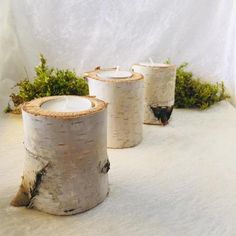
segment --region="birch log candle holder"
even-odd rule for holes
[[[108,140],[107,140],[109,148],[125,148],[134,146],[140,143],[142,139],[143,104],[143,75],[136,73],[132,73],[128,71],[121,71],[114,69],[102,69],[98,68],[93,71],[85,74],[88,80],[89,86],[90,95],[94,95],[108,103]]]
[[[164,125],[168,124],[169,119],[170,119],[174,104],[175,92],[176,70],[176,66],[168,64],[157,64],[152,62],[150,63],[144,63],[136,64],[132,66],[132,71],[143,74],[144,78],[144,124],[160,124]]]
[[[12,206],[25,206],[56,215],[70,215],[85,211],[96,206],[104,200],[108,193],[108,177],[109,163],[107,155],[107,147],[106,134],[107,130],[106,121],[106,110],[107,104],[100,100],[90,97],[68,96],[56,96],[36,99],[23,105],[22,111],[24,130],[24,143],[26,151],[25,165],[22,178],[22,182],[18,192],[12,202]]]

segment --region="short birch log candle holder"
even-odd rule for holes
[[[24,168],[21,185],[17,194],[11,204],[14,206],[25,206],[29,208],[34,208],[47,213],[58,215],[70,215],[85,211],[96,206],[104,200],[108,193],[108,179],[109,161],[107,155],[107,139],[106,112],[107,104],[100,100],[90,97],[68,96],[56,96],[36,99],[23,105],[22,111],[24,130],[24,143],[26,151],[26,155]]]
[[[119,71],[115,69],[101,69],[99,68],[91,72],[85,73],[88,80],[89,86],[90,95],[95,96],[104,101],[108,103],[108,140],[107,140],[109,148],[126,148],[130,147],[135,146],[141,142],[142,138],[143,109],[143,75],[136,73],[132,73],[128,71]]]
[[[132,66],[132,71],[140,73],[144,76],[144,124],[158,124],[167,125],[172,113],[174,104],[175,93],[176,71],[176,66],[168,64],[144,63],[139,63],[141,64],[136,64]]]

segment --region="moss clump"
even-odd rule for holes
[[[4,112],[7,113],[12,112],[12,110],[10,104],[8,103],[9,104],[5,107]]]
[[[19,108],[23,103],[31,100],[36,98],[48,96],[61,95],[88,95],[88,85],[85,79],[81,77],[77,77],[74,71],[66,70],[62,70],[48,67],[47,62],[43,55],[40,55],[40,64],[35,67],[36,76],[32,82],[27,79],[25,79],[16,84],[19,90],[18,93],[11,93],[10,97],[15,107],[11,108],[9,104],[5,110],[5,112],[19,112]]]
[[[214,84],[208,82],[204,82],[197,78],[193,76],[192,72],[186,70],[188,63],[184,63],[177,67],[176,79],[175,100],[175,108],[194,108],[205,109],[216,103],[229,98],[229,95],[225,91],[225,87],[223,82]]]

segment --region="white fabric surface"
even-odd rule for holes
[[[165,127],[144,125],[144,141],[136,147],[122,150],[109,150],[109,156],[111,163],[111,169],[109,173],[110,183],[110,193],[106,200],[99,206],[82,214],[65,217],[54,216],[28,209],[10,207],[9,202],[17,191],[23,166],[24,150],[22,142],[22,124],[20,116],[4,115],[0,120],[0,235],[20,235],[24,236],[45,235],[108,236],[150,236],[156,235],[165,236],[231,236],[236,235],[236,227],[235,223],[236,215],[236,147],[235,143],[236,133],[236,110],[227,103],[221,103],[206,111],[174,110],[171,123]]]
[[[74,69],[79,73],[92,69],[98,65],[105,67],[119,65],[123,68],[128,68],[134,63],[147,60],[150,56],[155,61],[161,62],[170,57],[173,63],[189,62],[193,71],[198,75],[212,81],[224,80],[231,93],[235,96],[236,69],[235,24],[236,0],[228,0],[146,0],[123,0],[119,1],[113,0],[106,1],[100,0],[95,1],[89,0],[37,0],[33,1],[1,0],[0,5],[0,61],[0,100],[5,103],[11,87],[15,82],[25,77],[24,67],[32,79],[34,66],[38,64],[38,56],[41,51],[48,59],[50,65]]]

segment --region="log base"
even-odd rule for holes
[[[108,172],[110,168],[110,164],[107,156],[106,129],[106,104],[98,99],[87,97],[92,102],[93,107],[87,111],[75,112],[49,112],[39,107],[45,102],[59,97],[49,97],[35,100],[24,105],[22,110],[24,129],[24,142],[26,150],[26,155],[22,180],[20,187],[15,197],[10,204],[13,206],[24,206],[28,208],[33,208],[48,213],[56,215],[71,215],[89,210],[103,201],[106,197],[109,191],[108,184]]]
[[[143,74],[144,78],[144,101],[145,99],[144,106],[144,121],[143,119],[144,124],[167,125],[172,114],[175,96],[176,69],[176,65],[164,64],[158,64],[143,63],[139,64],[132,65],[132,70],[138,73]]]
[[[143,115],[143,75],[136,73],[132,73],[131,77],[120,79],[106,79],[99,77],[99,73],[108,71],[112,71],[114,69],[106,69],[96,68],[98,69],[93,71],[85,73],[88,80],[89,86],[90,95],[95,96],[104,101],[108,103],[108,109],[107,146],[108,148],[119,149],[132,147],[137,145],[142,141],[142,137],[143,129],[142,131]]]

